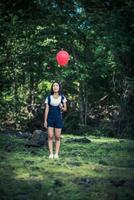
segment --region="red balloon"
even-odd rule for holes
[[[56,59],[59,65],[63,66],[67,64],[69,60],[70,56],[69,56],[68,52],[67,52],[63,50],[62,50],[58,52],[56,56]]]

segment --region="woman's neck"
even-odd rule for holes
[[[54,92],[53,95],[54,97],[58,97],[59,95],[59,93],[58,92]]]

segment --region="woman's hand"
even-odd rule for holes
[[[44,127],[47,128],[47,121],[44,122]]]
[[[60,102],[59,107],[61,110],[62,112],[63,104],[61,103]]]
[[[65,102],[64,104],[60,104],[59,107],[61,110],[62,111],[67,111],[67,107]]]

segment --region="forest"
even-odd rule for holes
[[[0,158],[1,162],[0,173],[0,192],[1,200],[55,200],[56,198],[60,200],[134,200],[134,140],[134,32],[134,2],[130,0],[11,0],[1,0],[0,3]],[[44,126],[44,121],[45,99],[50,93],[51,84],[55,82],[62,84],[62,94],[67,98],[67,111],[63,113],[63,118],[64,126],[62,131],[60,156],[60,160],[52,160],[48,159],[48,150],[47,143],[41,144],[37,144],[37,137],[34,145],[29,144],[29,140],[37,133],[43,133],[42,137],[46,137],[47,131]],[[68,52],[70,58],[68,63],[64,66],[60,66],[57,62],[56,57],[57,53],[62,50]]]
[[[113,0],[104,1],[96,0],[88,1],[84,0],[72,1],[58,0],[50,1],[36,0],[3,1],[0,4],[0,11],[1,15],[0,22],[1,35],[0,40],[0,62],[1,66],[0,81],[0,113],[1,129],[9,128],[10,129],[29,129],[33,124],[38,127],[42,127],[44,107],[44,100],[50,91],[50,86],[53,81],[57,81],[62,83],[63,93],[68,99],[68,112],[64,114],[64,118],[65,124],[64,131],[67,132],[71,131],[76,134],[84,132],[91,134],[119,137],[128,137],[133,138],[134,120],[134,98],[133,94],[134,86],[133,48],[134,42],[134,19],[133,21],[134,10],[133,1]],[[64,68],[58,66],[55,57],[62,48],[70,54],[70,61]]]

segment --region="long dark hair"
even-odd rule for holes
[[[53,82],[51,86],[51,95],[55,94],[54,93],[53,89],[53,85],[56,83],[59,85],[59,92],[58,92],[60,96],[61,94],[62,87],[61,83],[58,82]]]

